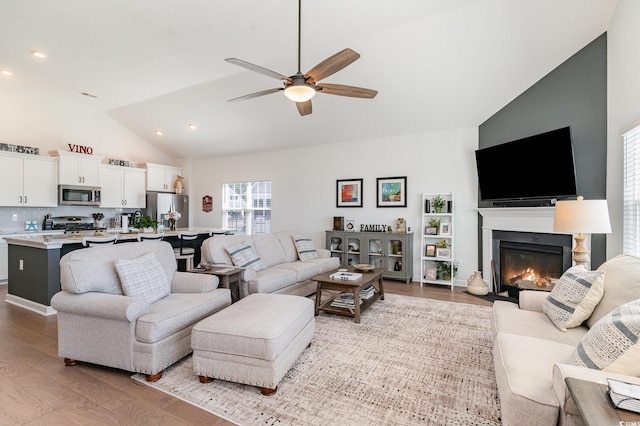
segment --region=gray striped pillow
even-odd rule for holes
[[[266,269],[264,264],[256,252],[254,246],[244,241],[241,243],[227,247],[226,249],[233,262],[234,265],[239,267],[248,268],[258,271]]]
[[[318,254],[313,244],[313,241],[309,237],[305,236],[298,235],[294,235],[293,238],[295,244],[299,259],[302,261],[318,258]]]
[[[115,262],[115,266],[123,288],[123,292],[126,296],[145,299],[150,304],[169,295],[171,287],[164,270],[157,259],[154,253],[150,252],[133,259],[120,259]]]
[[[583,266],[574,266],[566,271],[561,277],[543,304],[542,309],[558,329],[565,331],[569,328],[573,328],[578,326],[588,319],[604,294],[604,271],[589,271]]]
[[[582,338],[574,352],[574,365],[611,372],[640,377],[640,299],[620,306],[597,322]]]

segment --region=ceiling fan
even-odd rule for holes
[[[282,81],[283,87],[270,89],[227,100],[231,102],[240,101],[266,95],[280,91],[284,91],[285,96],[296,103],[297,108],[301,116],[312,114],[311,98],[317,93],[321,93],[342,96],[372,99],[378,94],[376,90],[338,84],[320,83],[320,81],[339,71],[358,59],[360,55],[351,49],[347,48],[322,61],[305,74],[300,72],[301,32],[301,0],[298,0],[298,70],[296,74],[288,77],[260,66],[235,58],[224,59],[228,62]]]

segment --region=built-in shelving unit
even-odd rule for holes
[[[421,209],[422,224],[421,235],[421,261],[420,284],[432,284],[449,285],[453,291],[455,280],[455,248],[454,197],[454,193],[423,193]]]

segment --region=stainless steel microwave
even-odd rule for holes
[[[58,205],[65,205],[90,206],[99,206],[101,202],[101,188],[97,187],[78,186],[68,185],[59,185],[59,190]]]

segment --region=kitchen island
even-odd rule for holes
[[[60,291],[60,271],[59,266],[60,258],[71,251],[84,248],[82,244],[83,236],[76,234],[59,234],[55,235],[33,235],[20,237],[2,236],[8,245],[8,288],[6,302],[25,308],[44,315],[50,315],[55,314],[55,310],[50,306],[50,301],[54,294]],[[199,236],[195,243],[198,248],[204,240],[212,235],[228,233],[228,230],[213,228],[191,228],[174,231],[164,232],[164,240],[170,243],[175,247],[179,247],[178,233],[181,231],[198,232]],[[109,237],[118,233],[118,243],[137,243],[138,232],[129,232],[123,233],[117,230],[96,231],[92,237]],[[194,262],[197,266],[200,260],[200,250],[197,248]]]

